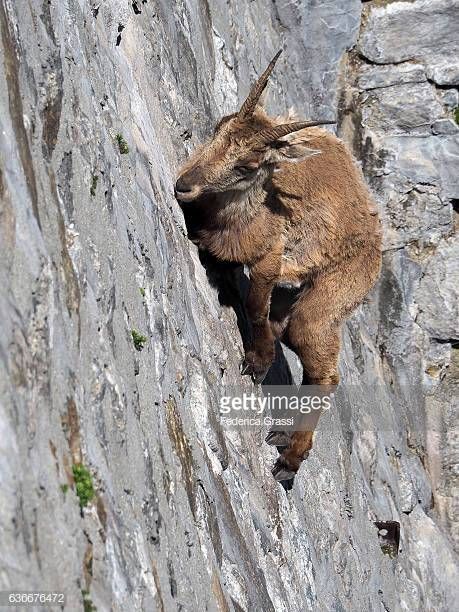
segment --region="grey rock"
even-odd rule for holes
[[[384,149],[387,162],[388,179],[393,180],[401,191],[405,192],[417,184],[437,187],[442,198],[446,200],[457,197],[459,193],[459,184],[456,171],[456,162],[459,151],[459,140],[456,136],[446,135],[439,135],[426,138],[412,137],[389,136],[384,139]]]
[[[436,483],[433,492],[433,501],[446,531],[452,538],[456,551],[459,545],[458,532],[459,515],[457,504],[457,468],[458,446],[457,442],[458,432],[459,398],[458,378],[459,368],[458,350],[452,350],[452,358],[448,363],[448,373],[443,374],[437,384],[436,392],[428,395],[426,399],[426,412],[429,416],[429,434],[428,441],[430,470],[435,476]],[[449,343],[443,343],[443,347],[449,347]]]
[[[459,131],[459,127],[455,121],[451,119],[439,119],[432,124],[432,132],[435,134],[455,134]]]
[[[364,64],[359,72],[357,83],[359,90],[367,90],[381,88],[410,83],[424,83],[427,79],[425,68],[422,64],[408,63],[404,63],[399,65],[391,65],[381,66]]]
[[[440,63],[428,66],[427,71],[427,75],[429,79],[438,85],[443,86],[451,86],[449,87],[459,86],[459,62],[453,60],[450,58],[444,60]]]
[[[412,83],[376,89],[365,96],[362,106],[362,124],[375,131],[379,131],[389,134],[399,133],[430,134],[431,130],[431,124],[443,114],[443,107],[436,98],[433,87],[427,83]]]
[[[428,331],[431,336],[442,340],[459,339],[459,242],[453,238],[445,241],[441,244],[426,265],[418,289],[416,299],[419,306],[419,311],[417,317],[417,322]]]
[[[456,0],[416,0],[412,2],[398,2],[382,5],[369,6],[367,18],[357,45],[360,53],[371,61],[380,64],[398,63],[409,60],[429,59],[438,56],[445,58],[456,58],[459,47],[459,41],[457,35],[459,20],[459,6]],[[434,22],[436,27],[431,27]]]
[[[459,519],[454,501],[457,490],[457,411],[451,399],[457,392],[457,244],[451,199],[457,199],[457,136],[445,133],[414,135],[420,112],[427,122],[439,118],[439,102],[451,105],[452,93],[427,84],[419,67],[368,68],[346,60],[359,35],[361,2],[271,2],[200,2],[18,2],[0,2],[0,242],[3,250],[0,271],[0,589],[65,590],[68,610],[82,609],[84,589],[98,610],[315,610],[452,610],[457,606]],[[288,492],[273,480],[270,470],[278,452],[263,442],[267,429],[228,430],[218,420],[218,401],[229,389],[255,391],[239,374],[242,345],[234,310],[223,306],[187,236],[183,215],[172,194],[176,169],[188,151],[210,134],[216,118],[235,109],[262,68],[280,47],[287,49],[270,86],[269,111],[282,112],[294,102],[307,117],[335,118],[348,96],[356,104],[349,139],[381,207],[386,249],[380,283],[343,329],[342,380],[333,408],[320,420],[314,448]],[[359,47],[374,62],[402,61],[406,54],[421,57],[426,66],[437,66],[452,49],[457,2],[391,3],[374,8],[362,26]],[[395,559],[383,553],[374,521],[400,522],[401,546]],[[81,510],[71,467],[81,462],[91,473],[97,497]],[[399,107],[392,109],[383,89],[399,91]],[[274,375],[286,376],[286,363],[279,349]],[[148,338],[140,352],[133,345],[133,329]],[[299,374],[297,359],[286,351],[294,376]],[[116,135],[124,137],[130,152],[121,154]],[[375,92],[370,117],[367,87]]]
[[[387,229],[385,237],[385,244],[393,247],[416,242],[422,248],[438,244],[442,237],[449,235],[453,227],[453,212],[449,201],[443,201],[433,189],[428,192],[414,188],[410,191],[400,196],[393,195],[388,201],[384,213]]]
[[[437,96],[441,101],[444,106],[448,109],[455,109],[459,104],[459,92],[455,89],[449,89],[443,90],[439,89],[441,90],[437,90]]]

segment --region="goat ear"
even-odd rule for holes
[[[270,143],[268,156],[271,161],[276,162],[299,162],[311,156],[322,153],[320,150],[311,148],[307,146],[310,138],[300,132],[295,132],[276,140]]]

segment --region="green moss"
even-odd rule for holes
[[[131,332],[132,337],[135,349],[140,352],[144,347],[144,346],[147,341],[147,337],[138,332],[137,330],[133,329]]]
[[[99,177],[96,175],[92,175],[90,191],[90,194],[93,198],[96,194],[96,192],[98,180]]]
[[[119,133],[115,137],[118,144],[119,150],[121,154],[125,154],[129,153],[129,147],[126,141],[123,136]]]
[[[146,293],[144,288],[140,287],[139,290],[140,293],[142,297],[145,297]]]
[[[91,475],[88,469],[83,464],[73,464],[72,469],[76,489],[76,493],[80,501],[80,507],[85,507],[94,498],[95,494]]]
[[[456,123],[459,125],[459,107],[456,107],[453,112],[454,118]]]
[[[83,608],[84,612],[95,612],[98,610],[97,609],[92,602],[89,592],[90,591],[84,590],[81,591],[81,592],[83,600]]]
[[[68,492],[69,488],[69,485],[65,483],[65,484],[60,485],[61,490],[64,494],[64,495]]]
[[[392,559],[397,557],[397,550],[395,544],[389,543],[381,545],[381,549],[383,553],[384,554],[388,556]]]

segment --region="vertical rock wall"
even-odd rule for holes
[[[459,24],[459,4],[453,0],[394,3],[379,7],[369,3],[364,11],[360,36],[348,68],[355,79],[352,97],[361,126],[358,131],[364,169],[379,203],[385,227],[385,264],[380,287],[380,295],[379,344],[382,360],[393,381],[412,395],[421,396],[420,389],[426,394],[420,411],[410,417],[410,429],[416,429],[416,449],[430,476],[432,488],[432,516],[436,516],[458,552],[459,514],[457,504],[458,480],[455,465],[457,458],[458,379],[459,298],[458,181],[459,128],[458,101],[459,73],[459,40],[455,33]],[[350,108],[349,119],[354,115]]]
[[[2,253],[0,303],[0,589],[65,590],[68,611],[92,604],[99,610],[452,610],[458,597],[457,429],[458,331],[457,290],[457,125],[453,118],[458,102],[457,30],[459,5],[453,0],[398,2],[317,1],[161,0],[0,0],[0,240]],[[172,189],[176,166],[189,150],[209,134],[212,122],[235,108],[266,61],[282,46],[287,50],[272,80],[269,109],[278,112],[293,104],[307,117],[339,118],[341,134],[353,148],[378,199],[385,228],[385,260],[381,281],[370,301],[359,309],[345,330],[341,369],[344,381],[334,409],[322,419],[313,453],[288,493],[274,482],[269,471],[276,453],[263,443],[263,432],[222,431],[216,415],[218,394],[239,379],[240,340],[233,311],[221,307],[187,235]],[[400,522],[399,555],[381,545],[374,521]],[[80,464],[89,470],[95,494],[81,511],[73,469]]]

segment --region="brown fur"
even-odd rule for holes
[[[176,194],[183,206],[194,207],[198,220],[197,242],[200,248],[210,251],[217,259],[245,264],[249,267],[251,283],[247,308],[253,327],[253,342],[246,352],[244,367],[258,382],[262,380],[274,358],[274,341],[277,336],[296,352],[303,366],[303,384],[337,384],[341,326],[344,320],[363,300],[379,275],[381,259],[381,234],[377,212],[360,170],[344,144],[332,134],[321,128],[306,128],[270,142],[256,142],[257,133],[283,123],[283,119],[268,117],[261,107],[257,106],[251,116],[242,120],[236,115],[227,116],[218,124],[213,139],[194,153],[181,170],[176,186]],[[296,432],[276,465],[274,472],[279,480],[293,475],[312,446],[312,432]],[[299,298],[282,320],[270,321],[270,301],[274,285],[284,284],[305,285]],[[247,178],[241,177],[241,172],[247,173]]]

